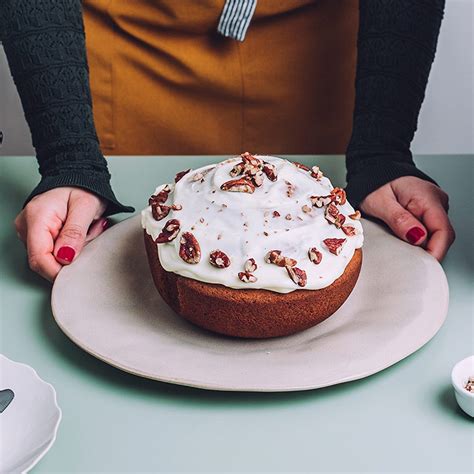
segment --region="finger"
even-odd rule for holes
[[[408,211],[399,204],[394,197],[392,198],[389,197],[384,199],[372,214],[385,222],[399,238],[408,242],[413,245],[419,245],[423,243],[427,235],[427,231],[425,227],[412,213]]]
[[[101,234],[109,227],[110,221],[106,218],[102,218],[93,222],[89,228],[86,238],[86,243],[90,242]]]
[[[58,236],[54,245],[54,253],[57,261],[65,265],[70,264],[83,248],[89,227],[94,219],[97,210],[90,206],[82,204],[80,200],[71,204],[68,210],[68,214],[65,222]]]
[[[29,224],[26,241],[27,245],[28,261],[31,269],[50,281],[54,280],[59,271],[63,267],[56,260],[53,255],[54,242],[52,234],[46,225],[39,221],[34,221]]]
[[[18,237],[21,241],[26,242],[27,232],[26,222],[23,210],[16,218],[14,222],[14,224],[16,231]]]
[[[451,224],[444,208],[440,204],[429,206],[423,214],[422,219],[426,226],[430,234],[429,239],[426,245],[426,250],[440,262],[445,256],[449,248],[455,240],[455,232]]]

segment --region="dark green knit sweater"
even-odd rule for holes
[[[106,214],[121,212],[132,212],[133,208],[122,205],[116,198],[110,186],[110,177],[106,161],[101,152],[94,125],[80,0],[0,0],[0,34],[13,78],[17,86],[38,158],[41,181],[28,198],[58,186],[76,186],[92,191],[109,202]],[[366,195],[393,179],[409,175],[432,180],[415,167],[410,149],[435,50],[444,8],[444,0],[360,0],[360,24],[358,42],[358,55],[353,133],[347,151],[347,190],[350,201],[357,207]]]

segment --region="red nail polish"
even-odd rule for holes
[[[57,257],[62,260],[68,262],[72,262],[74,258],[76,252],[75,251],[72,247],[68,246],[64,246],[60,248],[59,249],[57,253]]]
[[[412,244],[414,244],[419,241],[421,237],[425,236],[425,232],[421,228],[417,227],[412,227],[406,234],[406,239]]]
[[[104,230],[108,228],[110,224],[110,223],[109,219],[105,218],[102,222],[102,227]]]

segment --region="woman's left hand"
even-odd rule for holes
[[[455,238],[455,233],[447,215],[448,207],[448,195],[437,186],[432,183],[416,177],[406,176],[394,180],[384,185],[367,196],[360,205],[361,210],[368,215],[378,218],[385,222],[397,236],[413,245],[422,246],[434,257],[441,262]]]

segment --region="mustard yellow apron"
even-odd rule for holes
[[[95,119],[103,151],[107,154],[234,154],[248,150],[257,153],[343,153],[350,136],[352,121],[358,21],[358,0],[259,0],[245,40],[240,42],[218,35],[217,26],[225,0],[84,0],[84,15]]]

